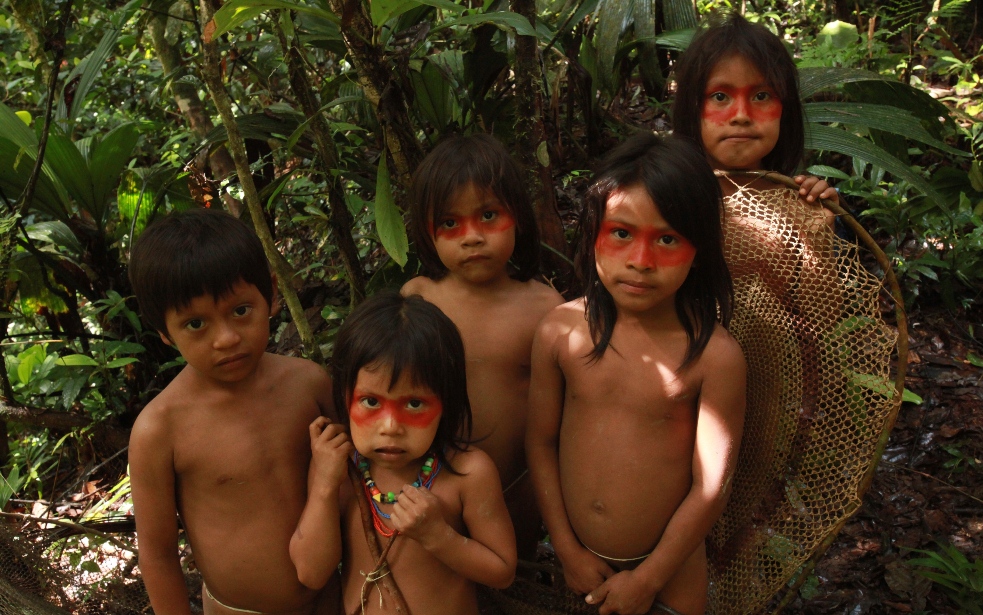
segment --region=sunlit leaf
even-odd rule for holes
[[[340,19],[331,12],[319,7],[299,2],[293,2],[285,0],[229,0],[214,15],[212,20],[205,29],[204,37],[206,42],[210,42],[216,37],[240,26],[246,22],[271,9],[278,9],[295,10],[337,23]]]
[[[956,149],[933,137],[924,127],[918,119],[905,110],[894,106],[862,103],[817,103],[804,104],[806,122],[832,122],[875,129],[895,134],[930,145],[952,155],[963,157],[970,155],[966,152]]]
[[[375,219],[377,229],[383,247],[393,260],[402,267],[406,265],[408,252],[408,238],[402,216],[394,201],[388,168],[384,157],[380,159],[376,184]]]
[[[88,355],[78,354],[73,354],[58,358],[56,361],[56,365],[67,366],[85,366],[96,367],[100,364]]]
[[[104,222],[106,215],[109,197],[116,190],[121,172],[130,161],[139,136],[138,125],[133,123],[128,123],[118,127],[103,137],[92,151],[89,165],[95,209],[91,212],[95,219]]]
[[[506,11],[493,11],[489,12],[472,14],[444,21],[430,31],[435,32],[445,28],[461,25],[471,26],[489,24],[505,30],[514,30],[518,35],[527,36],[537,36],[537,32],[525,17],[519,14]]]
[[[805,148],[815,150],[832,151],[858,158],[877,165],[898,178],[906,181],[933,201],[940,204],[944,203],[943,197],[909,166],[869,141],[844,130],[813,123],[805,123]]]

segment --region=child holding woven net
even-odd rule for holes
[[[793,60],[780,39],[761,25],[750,23],[739,14],[733,13],[701,30],[679,60],[675,69],[677,88],[672,110],[674,133],[691,139],[701,147],[715,170],[770,170],[786,175],[792,174],[802,159],[804,147],[803,109],[799,95],[797,70]],[[819,198],[838,202],[838,194],[827,182],[814,176],[798,175],[794,179],[800,185],[799,194],[807,203],[817,203]],[[732,182],[721,177],[720,184],[726,196],[736,189]]]
[[[585,297],[555,308],[540,324],[534,342],[527,451],[538,502],[568,587],[606,614],[702,613],[706,607],[708,576],[704,539],[726,504],[741,438],[745,397],[745,363],[740,348],[723,327],[731,315],[731,280],[721,250],[720,189],[702,153],[686,140],[643,134],[633,137],[607,155],[589,191],[582,216],[577,268],[587,288]]]
[[[289,548],[301,582],[312,589],[326,584],[341,560],[344,613],[392,613],[394,597],[382,588],[396,582],[411,613],[465,615],[478,613],[475,582],[502,589],[511,583],[516,567],[515,541],[496,468],[487,454],[468,445],[471,423],[463,345],[454,324],[435,306],[417,297],[404,298],[394,292],[373,296],[354,311],[338,332],[334,351],[335,401],[349,419],[351,443],[341,427],[320,418],[309,427],[313,456],[309,478],[309,498]],[[363,485],[355,493],[345,476],[351,445]],[[377,559],[368,541],[389,541],[382,557]],[[363,527],[363,509],[371,514],[373,528]]]
[[[456,324],[463,338],[467,363],[468,392],[474,413],[474,441],[493,458],[502,479],[521,558],[532,560],[541,525],[536,512],[531,483],[527,478],[524,448],[532,340],[539,319],[564,300],[554,289],[533,279],[537,275],[540,243],[535,216],[521,171],[502,144],[490,135],[478,134],[467,137],[455,136],[442,141],[421,164],[414,177],[415,197],[411,207],[411,228],[425,274],[406,283],[401,292],[405,295],[417,294],[438,306]]]

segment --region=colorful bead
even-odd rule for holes
[[[378,504],[394,504],[397,500],[397,495],[393,492],[381,493],[370,474],[369,461],[356,452],[356,466],[362,473],[365,493],[367,498],[372,505],[373,525],[378,532],[385,537],[391,537],[396,531],[388,528],[382,520],[390,518],[389,514],[383,513]],[[418,474],[418,478],[412,483],[413,487],[430,489],[432,484],[440,470],[440,463],[434,454],[430,454],[425,461]]]

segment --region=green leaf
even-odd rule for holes
[[[445,0],[373,0],[370,4],[371,19],[375,27],[380,28],[388,21],[420,6],[430,6],[459,14],[465,11],[467,7]]]
[[[799,68],[799,84],[800,96],[804,101],[819,92],[829,89],[837,88],[846,83],[868,81],[884,81],[888,79],[874,72],[857,69],[845,68],[813,67]]]
[[[813,123],[805,123],[805,145],[806,149],[833,151],[863,160],[876,165],[897,177],[906,181],[937,204],[945,204],[944,198],[910,167],[869,141],[844,130]]]
[[[602,0],[595,14],[595,42],[597,53],[598,71],[601,82],[597,84],[609,94],[613,94],[617,86],[615,81],[617,77],[614,65],[616,56],[619,50],[619,42],[631,19],[632,0]]]
[[[77,257],[81,257],[85,251],[78,238],[64,222],[57,221],[44,221],[32,224],[26,227],[27,234],[32,240],[48,243]]]
[[[393,260],[402,267],[406,265],[408,252],[408,238],[402,216],[393,199],[389,173],[386,161],[382,156],[379,164],[376,187],[375,216],[376,227],[383,247]]]
[[[804,108],[806,122],[832,122],[875,129],[895,134],[930,145],[955,156],[966,157],[968,153],[952,147],[932,136],[917,118],[905,109],[888,105],[857,103],[805,103]]]
[[[445,28],[461,25],[469,26],[490,24],[504,30],[513,30],[520,36],[537,36],[537,32],[525,17],[519,14],[506,11],[489,11],[491,12],[471,14],[445,21],[431,30],[432,33]]]
[[[81,366],[98,367],[99,363],[88,355],[78,354],[73,354],[58,358],[56,361],[56,365],[67,366]]]
[[[918,405],[922,404],[924,400],[920,396],[906,388],[903,390],[902,401]]]
[[[117,358],[110,361],[106,365],[107,368],[116,368],[120,367],[134,363],[139,362],[139,359],[132,357],[123,357],[121,358]]]
[[[856,44],[859,39],[859,34],[855,25],[837,20],[826,24],[821,30],[818,37],[824,44],[828,44],[837,49],[844,49],[851,45]]]
[[[9,140],[0,137],[0,188],[10,199],[15,199],[22,194],[34,163],[33,155],[36,150],[36,145],[30,154]],[[48,172],[43,172],[36,187],[32,207],[36,211],[42,211],[51,217],[63,220],[68,220],[67,196],[63,199],[64,188],[59,184],[55,184]],[[49,165],[45,165],[45,171],[49,171]]]
[[[14,113],[28,126],[31,126],[33,119],[31,113],[27,111],[22,110]]]
[[[94,202],[91,177],[88,165],[85,160],[83,155],[72,141],[58,132],[53,126],[47,144],[44,163],[49,166],[59,179],[68,194],[78,207],[95,216],[94,212],[98,210]]]
[[[690,0],[662,0],[662,7],[665,23],[665,30],[669,31],[686,29],[693,30],[697,27],[698,22],[695,3]],[[656,0],[650,0],[654,6]]]
[[[214,15],[212,20],[208,25],[214,24],[215,29],[208,34],[208,29],[206,25],[206,42],[210,42],[214,38],[240,26],[247,21],[269,10],[276,9],[294,10],[334,22],[339,23],[339,18],[331,12],[315,6],[282,0],[230,0],[221,7]]]
[[[107,66],[107,60],[116,46],[120,31],[114,27],[105,33],[98,46],[75,67],[66,79],[66,83],[70,82],[78,75],[79,80],[70,109],[66,111],[63,99],[59,101],[58,110],[58,119],[68,119],[66,125],[71,126],[85,103],[88,95],[97,78]]]
[[[966,359],[972,366],[983,368],[983,358],[980,357],[973,353],[968,353]]]
[[[107,211],[107,202],[111,194],[116,190],[120,175],[131,159],[139,136],[138,125],[134,123],[128,123],[118,127],[102,138],[91,153],[91,160],[89,165],[95,209],[91,212],[94,218],[104,224]]]
[[[829,177],[845,181],[849,180],[850,176],[836,168],[823,165],[812,165],[806,169],[806,172],[813,175],[823,177]]]

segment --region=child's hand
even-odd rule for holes
[[[566,552],[560,557],[566,585],[577,594],[588,594],[603,584],[605,580],[615,574],[613,569],[604,561],[586,549],[578,548],[573,551]]]
[[[309,426],[312,454],[311,468],[310,473],[311,489],[322,488],[330,489],[334,494],[346,475],[348,458],[353,453],[353,448],[343,426],[322,416],[317,418]]]
[[[839,205],[838,192],[825,181],[815,176],[807,175],[798,175],[793,180],[800,186],[799,195],[809,203],[818,203],[820,198],[829,200]]]
[[[615,614],[622,615],[644,615],[649,613],[656,596],[656,592],[646,585],[640,577],[633,571],[622,571],[611,576],[599,587],[586,596],[586,602],[599,607],[599,615]]]
[[[427,489],[420,488],[407,484],[402,488],[391,514],[391,521],[394,528],[404,535],[417,541],[423,546],[428,549],[436,547],[441,538],[445,537],[447,529],[453,531],[444,519],[440,508],[439,499]]]

